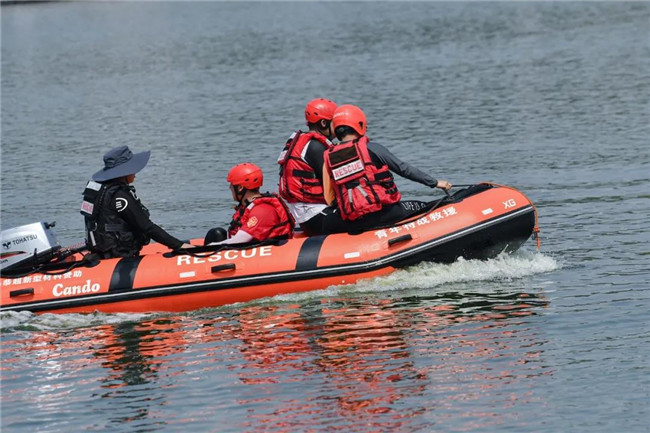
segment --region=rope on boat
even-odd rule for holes
[[[81,260],[68,262],[64,261],[56,262],[51,262],[40,264],[35,264],[30,267],[21,267],[7,271],[3,271],[1,276],[4,278],[20,278],[35,273],[40,273],[44,275],[62,275],[78,267],[92,267],[97,265],[100,261],[90,258],[88,254],[81,259]],[[70,266],[63,266],[67,263]]]

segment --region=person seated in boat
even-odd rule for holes
[[[89,250],[102,258],[125,257],[137,257],[141,249],[152,239],[174,250],[182,248],[189,248],[193,246],[172,236],[151,221],[149,211],[140,201],[132,185],[137,173],[145,167],[150,157],[150,151],[134,153],[126,146],[119,146],[104,154],[104,168],[94,174],[84,190],[81,212],[85,219],[86,237],[86,244]]]
[[[229,244],[236,244],[265,241],[271,239],[279,239],[292,237],[294,222],[289,211],[283,202],[276,194],[259,192],[263,182],[263,173],[260,167],[252,163],[246,162],[234,166],[227,175],[233,199],[237,203],[233,217],[227,232],[227,240],[225,237],[226,231],[219,228],[211,229],[205,237],[204,245]]]
[[[402,161],[380,144],[369,139],[366,135],[367,125],[366,116],[359,107],[352,105],[342,105],[335,110],[332,120],[332,127],[339,142],[324,153],[323,179],[325,200],[334,208],[324,212],[333,216],[323,219],[322,232],[326,234],[348,231],[358,231],[392,224],[406,217],[411,209],[425,205],[421,202],[401,202],[401,195],[393,179],[393,173],[433,188],[450,189],[452,184],[445,180],[437,180],[420,170]]]
[[[305,108],[305,118],[308,132],[297,131],[292,134],[287,141],[278,159],[280,165],[279,176],[279,194],[286,203],[294,219],[300,226],[304,233],[308,235],[320,232],[323,217],[321,213],[327,206],[323,193],[322,177],[323,157],[324,152],[332,146],[330,139],[334,136],[331,127],[331,119],[337,106],[333,101],[322,98],[317,98],[308,102]]]

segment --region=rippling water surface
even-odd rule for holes
[[[409,162],[457,185],[487,180],[518,187],[537,204],[542,232],[541,252],[530,242],[516,254],[485,262],[461,261],[448,265],[425,264],[359,284],[180,314],[42,315],[11,313],[1,315],[1,426],[3,432],[156,431],[406,431],[648,432],[650,421],[649,241],[650,167],[650,5],[646,3],[280,3],[101,3],[51,3],[2,6],[2,78],[1,219],[2,229],[36,221],[57,221],[56,232],[63,244],[77,243],[83,236],[78,206],[86,179],[101,167],[101,155],[113,146],[126,143],[136,151],[152,149],[152,159],[135,184],[156,221],[178,237],[195,237],[229,219],[232,205],[224,176],[232,165],[245,159],[260,164],[266,173],[266,188],[273,189],[277,180],[275,159],[289,132],[301,126],[304,102],[318,95],[361,106],[369,117],[369,135]],[[399,178],[404,196],[426,199],[437,193]]]

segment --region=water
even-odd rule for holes
[[[650,133],[650,3],[203,3],[102,3],[15,4],[2,7],[2,75],[1,222],[3,229],[40,220],[58,222],[55,231],[64,245],[83,238],[79,202],[85,180],[102,166],[101,155],[116,144],[153,152],[149,165],[137,177],[136,188],[156,221],[178,237],[197,237],[229,219],[232,205],[224,176],[233,164],[249,159],[265,169],[267,189],[274,189],[277,179],[275,159],[288,133],[302,125],[303,103],[316,96],[361,106],[369,118],[369,135],[433,175],[460,185],[485,180],[519,187],[538,205],[542,235],[541,253],[529,242],[518,254],[485,262],[462,261],[449,265],[422,265],[379,279],[342,287],[181,314],[52,315],[10,314],[2,315],[1,424],[2,432],[135,431],[422,431],[647,432],[650,427],[650,332],[648,324]],[[399,178],[404,196],[426,199],[437,193]]]

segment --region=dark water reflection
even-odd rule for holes
[[[236,313],[213,310],[184,316],[165,316],[139,322],[127,322],[68,331],[12,332],[5,334],[3,383],[23,383],[28,370],[48,370],[31,386],[19,386],[10,394],[3,395],[3,406],[13,414],[3,420],[7,427],[20,427],[23,414],[20,403],[25,397],[38,399],[39,419],[50,417],[59,427],[74,426],[95,430],[126,428],[130,431],[152,431],[159,427],[205,430],[209,418],[220,420],[216,431],[411,431],[448,425],[459,431],[477,426],[499,426],[514,397],[519,403],[537,401],[532,390],[537,380],[553,372],[543,365],[545,338],[530,319],[541,312],[548,303],[542,294],[518,292],[497,294],[451,293],[428,297],[388,298],[333,298],[302,305],[245,306]],[[57,379],[63,372],[72,379],[68,386]],[[89,404],[94,413],[82,413]]]

